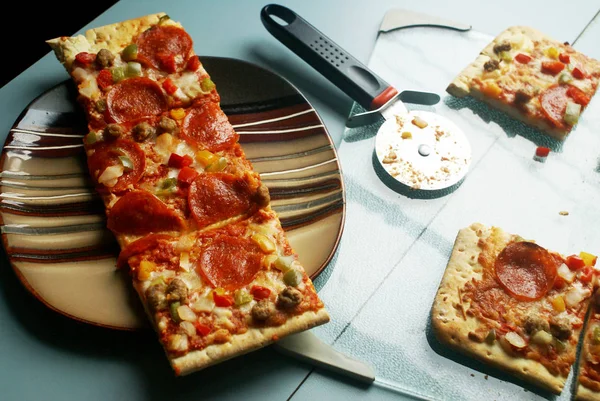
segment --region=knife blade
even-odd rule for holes
[[[393,114],[406,111],[403,100],[426,105],[436,105],[440,100],[440,96],[435,93],[412,90],[399,91],[313,26],[289,8],[276,4],[269,4],[261,9],[261,20],[266,29],[277,39],[323,75],[359,104],[367,111],[353,116],[346,121],[346,126],[353,127],[369,124]],[[394,111],[386,113],[387,109]]]
[[[371,383],[375,381],[375,374],[373,368],[367,364],[358,360],[352,358],[336,350],[330,345],[323,342],[315,335],[310,331],[304,331],[283,338],[273,344],[274,348],[283,354],[291,356],[303,361],[365,383]]]

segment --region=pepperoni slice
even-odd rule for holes
[[[541,298],[553,287],[557,274],[558,260],[545,249],[536,244],[524,241],[511,243],[502,250],[498,256],[495,263],[495,270],[497,278],[504,290],[517,299],[523,301],[533,301]]]
[[[184,68],[190,55],[193,45],[191,37],[181,28],[174,26],[156,26],[140,34],[136,41],[138,48],[138,54],[137,59],[149,66],[172,73],[176,72]]]
[[[110,120],[117,123],[135,120],[141,118],[160,114],[167,109],[167,102],[161,88],[157,83],[150,79],[145,77],[124,79],[113,86],[109,91],[107,97],[107,110]]]
[[[257,244],[250,239],[231,237],[222,235],[214,238],[212,242],[203,249],[199,257],[197,265],[198,272],[214,287],[222,287],[230,291],[237,289],[250,283],[261,269],[263,256]]]
[[[117,261],[117,267],[120,268],[125,267],[129,258],[136,255],[144,252],[155,247],[162,240],[170,240],[176,238],[170,235],[159,233],[155,233],[143,237],[135,241],[124,248],[119,254]]]
[[[252,199],[256,191],[249,186],[248,182],[241,178],[227,173],[200,174],[192,183],[189,190],[188,199],[189,208],[197,224],[201,227],[232,217],[236,216],[248,211],[252,205]]]
[[[553,86],[544,91],[540,96],[540,101],[543,113],[553,125],[559,128],[564,128],[563,117],[565,112],[568,99],[567,93],[568,87],[567,85],[561,85],[559,86]]]
[[[203,149],[207,149],[212,152],[223,150],[233,145],[238,139],[238,135],[234,130],[227,117],[220,108],[217,103],[206,101],[197,104],[189,110],[183,122],[183,129],[181,135],[183,139]]]
[[[107,224],[109,229],[116,233],[140,235],[161,231],[177,231],[184,228],[184,221],[176,212],[171,209],[157,197],[150,193],[145,191],[133,191],[126,194],[115,203],[109,212]]]
[[[107,191],[114,193],[122,191],[130,185],[138,182],[145,169],[145,154],[138,144],[128,139],[119,139],[111,142],[98,142],[98,145],[94,146],[94,153],[87,158],[88,168],[95,183],[98,190],[102,192]],[[120,157],[124,156],[128,158],[132,161],[133,167],[130,171],[124,171],[122,175],[118,178],[116,184],[110,188],[97,182],[99,176],[110,166],[122,164]]]

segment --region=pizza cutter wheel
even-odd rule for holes
[[[469,142],[460,128],[450,120],[438,114],[427,111],[417,110],[399,114],[383,122],[376,135],[375,152],[379,173],[383,173],[407,189],[431,192],[447,192],[460,184],[467,172],[471,161],[471,150]]]

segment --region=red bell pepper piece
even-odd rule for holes
[[[522,64],[528,64],[532,59],[533,58],[525,54],[520,53],[515,56],[515,60]]]
[[[250,292],[256,300],[260,300],[268,298],[270,296],[271,290],[268,288],[256,285],[253,285],[250,291]]]
[[[194,325],[197,331],[201,336],[205,336],[209,334],[212,330],[211,327],[210,327],[199,322],[195,322]]]
[[[88,65],[94,62],[96,58],[96,54],[85,52],[80,52],[75,56],[75,60],[80,63],[86,65]]]
[[[193,161],[192,157],[188,155],[184,155],[182,156],[175,153],[172,153],[169,159],[168,164],[170,167],[178,168],[182,168],[190,165],[194,162]]]
[[[566,265],[572,270],[578,270],[584,267],[585,267],[585,263],[583,259],[577,255],[571,255],[566,258]]]
[[[232,296],[227,294],[220,295],[215,291],[213,291],[213,299],[215,303],[216,306],[221,307],[228,307],[233,305],[234,304],[234,300]]]
[[[565,64],[559,61],[545,61],[543,62],[542,63],[542,72],[552,75],[556,75],[560,72],[565,68]]]
[[[188,166],[184,166],[180,171],[178,175],[178,181],[179,181],[188,185],[192,183],[194,179],[199,175],[198,171],[193,168]]]
[[[579,79],[584,79],[585,77],[585,75],[582,70],[576,67],[576,68],[573,69],[572,74],[574,78]]]
[[[170,95],[171,95],[176,92],[178,88],[173,82],[170,78],[168,78],[164,80],[162,84],[163,89]]]
[[[559,54],[559,59],[562,63],[569,64],[570,62],[570,55],[564,53],[560,53],[562,54]]]
[[[191,71],[195,71],[199,69],[201,63],[200,62],[198,57],[196,56],[191,56],[188,60],[186,66],[187,70]]]

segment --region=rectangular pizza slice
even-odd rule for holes
[[[530,383],[558,394],[562,392],[576,355],[585,316],[592,298],[597,272],[577,255],[564,256],[499,228],[476,223],[459,231],[431,310],[432,327],[439,341],[445,345]]]
[[[329,316],[312,283],[289,243],[276,213],[271,209],[269,191],[246,157],[238,141],[239,137],[220,107],[218,91],[194,52],[191,38],[179,24],[160,13],[89,30],[85,35],[56,38],[48,41],[77,86],[78,100],[87,116],[89,132],[84,139],[89,174],[105,206],[108,227],[114,234],[121,248],[117,266],[130,269],[133,284],[176,374],[184,375],[264,346],[284,336],[328,322]]]
[[[470,64],[461,71],[447,87],[447,92],[456,97],[471,96],[482,101],[514,118],[538,129],[555,139],[564,140],[576,125],[581,114],[597,90],[600,73],[600,62],[581,53],[568,44],[560,42],[530,27],[522,26],[514,26],[506,29],[493,39]]]

